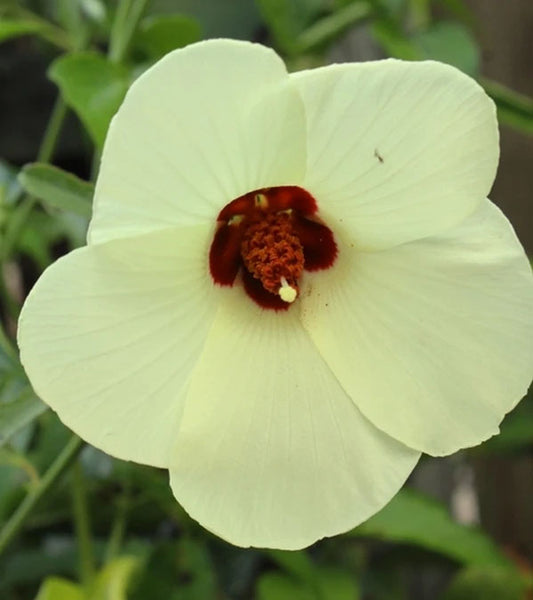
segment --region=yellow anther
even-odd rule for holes
[[[265,210],[267,209],[269,204],[266,195],[265,195],[261,193],[257,193],[254,198],[255,206],[255,207],[261,209],[261,210]]]
[[[233,215],[228,221],[228,225],[232,225],[235,226],[240,224],[244,218],[243,215]]]

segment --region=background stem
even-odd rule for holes
[[[92,582],[95,574],[95,566],[89,515],[86,492],[85,481],[81,464],[79,460],[73,465],[72,472],[72,491],[73,511],[75,528],[79,551],[79,559],[80,579],[84,587],[88,588]]]
[[[59,95],[55,103],[42,140],[37,157],[37,161],[47,163],[51,161],[60,134],[64,119],[67,113],[67,108],[66,104],[60,95]]]
[[[38,502],[61,476],[76,458],[83,447],[84,443],[78,436],[74,435],[73,436],[43,476],[37,486],[31,491],[27,495],[0,532],[0,556],[18,533],[24,524],[27,518]]]
[[[118,63],[123,61],[127,53],[128,48],[139,21],[143,14],[150,0],[122,0],[117,7],[111,33],[108,57],[111,62]]]

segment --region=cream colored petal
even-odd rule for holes
[[[114,241],[103,245],[81,248],[61,259],[44,272],[26,301],[20,319],[18,337],[23,365],[37,394],[56,411],[63,422],[91,444],[119,458],[162,467],[167,466],[168,450],[177,432],[185,392],[191,371],[201,351],[216,308],[217,296],[206,269],[206,253],[210,230],[205,225],[154,233],[138,238]]]
[[[388,61],[337,65],[290,76],[301,92],[306,108],[308,127],[308,170],[304,186],[317,198],[319,205],[352,229],[357,247],[368,250],[387,247],[435,234],[459,223],[481,203],[488,193],[494,180],[499,155],[497,126],[494,105],[478,84],[454,68],[440,63]]]
[[[533,277],[526,257],[508,221],[492,203],[485,201],[479,209],[462,224],[443,234],[377,253],[359,253],[345,241],[341,246],[337,265],[329,271],[315,274],[302,289],[304,326],[344,388],[365,416],[378,427],[410,447],[435,455],[443,455],[477,444],[495,434],[503,417],[525,394],[533,372]]]
[[[301,183],[305,169],[305,126],[302,102],[297,92],[290,84],[283,62],[272,50],[251,43],[228,40],[209,40],[172,52],[145,73],[134,83],[111,125],[105,145],[96,190],[94,212],[89,235],[90,244],[137,234],[173,225],[213,222],[223,206],[240,195],[261,187]]]
[[[175,496],[191,516],[216,534],[236,545],[295,549],[304,547],[323,537],[346,531],[376,512],[396,493],[416,463],[418,454],[380,432],[363,417],[344,392],[302,329],[297,312],[291,308],[287,313],[263,311],[236,289],[227,292],[227,300],[219,311],[190,387],[170,469],[171,484]]]

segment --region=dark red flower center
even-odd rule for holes
[[[337,247],[331,230],[318,218],[316,201],[307,191],[294,185],[255,190],[236,199],[225,206],[217,217],[217,227],[209,253],[210,272],[216,285],[232,286],[240,270],[246,293],[261,307],[276,310],[286,310],[298,296],[300,279],[303,271],[314,271],[328,268],[333,265],[337,255]]]

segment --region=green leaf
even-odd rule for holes
[[[64,171],[56,167],[40,163],[33,163],[25,166],[19,176],[19,182],[27,192],[40,200],[48,207],[69,211],[84,217],[90,217],[94,192],[94,186],[70,173]]]
[[[35,600],[84,600],[83,590],[79,586],[64,579],[56,577],[48,577],[42,584]]]
[[[32,211],[26,219],[24,226],[14,248],[16,252],[32,258],[41,271],[43,270],[57,258],[53,252],[54,246],[67,244],[69,250],[85,245],[88,222],[86,218],[72,212],[57,211],[54,218],[42,211]]]
[[[482,79],[481,83],[486,91],[496,103],[498,113],[498,117],[500,121],[520,131],[529,134],[533,134],[533,98],[518,93],[499,83],[486,79]]]
[[[367,2],[356,2],[339,9],[330,15],[324,17],[316,22],[298,36],[295,43],[295,48],[299,53],[303,53],[315,50],[320,49],[330,42],[338,39],[341,34],[350,27],[368,18],[371,13],[371,5]]]
[[[142,22],[136,40],[139,47],[144,52],[152,59],[156,60],[175,49],[184,47],[201,39],[202,35],[200,24],[194,19],[180,15],[171,15],[167,16],[154,16],[147,19]]]
[[[473,37],[468,28],[460,24],[452,22],[439,22],[432,25],[426,30],[418,33],[412,39],[413,43],[417,46],[420,52],[421,58],[437,60],[454,66],[473,77],[479,73],[480,57],[480,52],[476,41]]]
[[[210,554],[206,546],[205,540],[183,537],[180,541],[172,543],[164,543],[155,547],[133,593],[131,600],[144,600],[148,598],[155,600],[213,600],[218,597],[215,573]],[[177,591],[176,587],[176,581],[181,582]]]
[[[316,572],[316,578],[317,586],[321,600],[358,600],[360,597],[359,588],[352,574],[339,568],[325,567],[319,567]]]
[[[4,230],[7,228],[13,208],[20,197],[22,190],[20,185],[17,180],[18,170],[6,162],[0,159],[0,246],[2,245],[4,237]]]
[[[297,551],[267,550],[266,554],[287,573],[303,581],[310,582],[314,582],[314,565],[313,563],[305,551]]]
[[[449,515],[443,505],[412,490],[405,489],[399,493],[383,510],[347,535],[368,536],[395,542],[411,544],[439,553],[466,565],[491,565],[514,569],[514,565],[481,530],[456,523]]]
[[[524,600],[525,596],[525,583],[523,579],[508,572],[510,571],[494,568],[480,568],[476,567],[462,570],[454,579],[441,600],[473,600],[477,599],[490,600]]]
[[[2,216],[4,208],[15,204],[19,197],[21,192],[20,186],[17,180],[17,170],[6,162],[0,159],[0,228],[3,222]]]
[[[11,354],[5,351],[3,347],[0,347],[0,386],[1,388],[4,378],[10,373],[8,372],[14,371],[17,366],[15,359]]]
[[[294,581],[289,577],[279,573],[266,573],[259,578],[257,586],[257,596],[258,600],[316,600],[316,595],[303,584],[298,583]]]
[[[322,600],[357,600],[359,596],[358,586],[352,574],[337,568],[318,566],[313,562],[305,551],[291,552],[287,551],[270,550],[266,552],[269,557],[280,566],[293,581],[292,588],[284,579],[280,582],[262,584],[264,585],[284,588],[286,585],[291,590],[296,584],[301,593],[308,593],[314,592],[313,598],[318,595]]]
[[[0,19],[0,43],[9,39],[20,36],[25,35],[39,33],[46,29],[46,24],[38,21],[24,20],[12,20]]]
[[[259,10],[275,41],[279,48],[288,54],[294,55],[299,53],[297,38],[313,21],[323,8],[323,0],[256,0]]]
[[[28,382],[18,360],[18,356],[4,330],[2,329],[0,333],[1,337],[0,344],[0,410],[3,405],[11,402],[27,391]],[[0,430],[2,426],[2,421],[0,418]]]
[[[0,403],[0,446],[2,446],[10,437],[45,411],[47,407],[29,388],[27,388],[16,400]]]
[[[137,573],[141,565],[141,559],[133,556],[121,556],[108,563],[98,575],[91,589],[90,600],[127,600],[127,592],[133,578]]]
[[[129,72],[125,67],[110,62],[99,54],[86,52],[64,55],[53,62],[49,70],[49,78],[58,85],[66,102],[77,114],[91,136],[97,147],[102,148],[111,119],[118,109],[123,100],[129,85]]]

